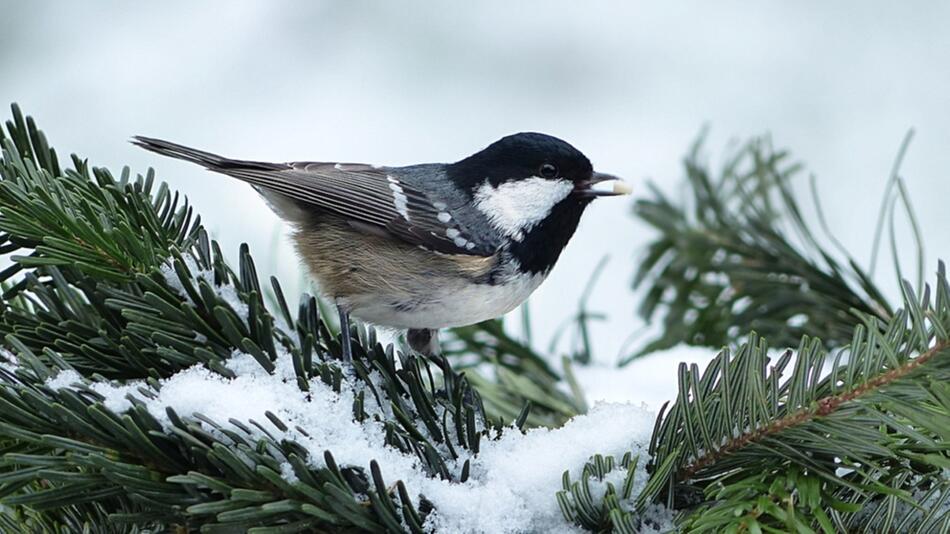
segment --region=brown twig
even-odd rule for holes
[[[689,479],[702,469],[714,463],[725,456],[756,442],[765,437],[811,420],[816,417],[826,416],[834,412],[843,404],[888,384],[906,375],[925,363],[941,351],[950,348],[950,340],[942,342],[915,358],[909,360],[899,367],[878,375],[849,391],[819,399],[813,407],[803,409],[774,421],[768,425],[745,433],[729,441],[725,445],[701,457],[681,470],[680,479]]]

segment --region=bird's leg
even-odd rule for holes
[[[339,314],[339,318],[341,334],[342,352],[342,358],[344,362],[348,364],[352,362],[352,342],[349,315],[341,306],[337,305],[337,309]]]
[[[438,330],[428,329],[408,329],[406,335],[408,344],[412,350],[426,356],[433,356],[437,355],[441,352],[438,340]]]

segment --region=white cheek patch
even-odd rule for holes
[[[493,226],[516,241],[522,241],[524,234],[548,216],[555,205],[566,198],[574,188],[573,183],[567,180],[554,180],[537,177],[531,177],[526,179],[506,182],[496,188],[487,183],[479,187],[474,195],[475,207],[485,214]]]

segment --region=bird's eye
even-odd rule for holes
[[[540,167],[539,171],[541,176],[545,178],[553,178],[558,175],[558,171],[557,167],[552,164],[546,163]]]

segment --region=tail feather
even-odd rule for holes
[[[301,202],[268,187],[266,182],[259,178],[275,171],[288,170],[288,164],[280,164],[231,159],[208,152],[163,140],[141,136],[136,136],[130,141],[136,145],[158,154],[199,164],[210,170],[250,183],[258,193],[262,195],[274,212],[283,219],[293,222],[301,223],[309,219],[309,211],[305,209]],[[253,175],[258,179],[249,179]]]
[[[229,174],[228,171],[238,169],[277,170],[287,167],[283,165],[270,163],[231,159],[215,154],[160,139],[141,136],[134,136],[130,142],[145,149],[158,154],[195,163],[203,166],[210,170]]]

